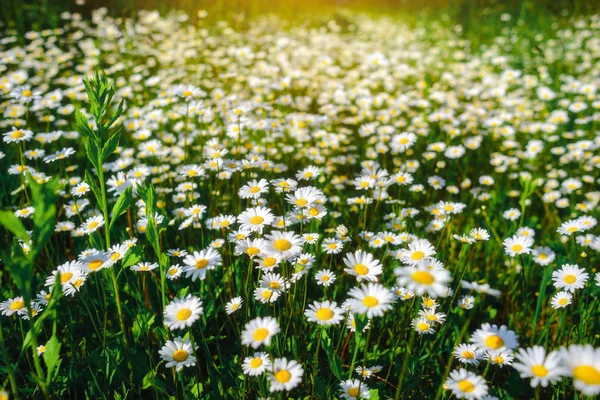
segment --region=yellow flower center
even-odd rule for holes
[[[290,381],[292,376],[290,372],[287,370],[279,370],[275,375],[276,380],[281,383],[286,383]]]
[[[582,365],[574,368],[573,375],[574,379],[579,380],[583,382],[588,385],[600,385],[600,371],[594,367],[590,365]]]
[[[369,269],[363,264],[356,264],[354,267],[354,271],[359,275],[363,276],[368,274],[369,273]]]
[[[548,372],[547,368],[542,365],[536,365],[532,367],[532,370],[531,370],[534,375],[538,377],[543,377],[547,376]]]
[[[258,215],[251,218],[250,219],[250,223],[254,225],[259,225],[263,223],[264,222],[264,218],[262,216],[258,216]]]
[[[31,97],[32,95],[33,94],[31,90],[24,90],[22,93],[23,96],[26,97]]]
[[[270,288],[275,289],[280,289],[281,287],[281,285],[277,282],[270,282],[269,285]]]
[[[78,288],[83,284],[83,279],[80,278],[76,280],[72,283],[73,287]]]
[[[25,135],[22,131],[18,130],[11,132],[11,137],[14,139],[19,139],[25,136]]]
[[[348,395],[352,397],[358,398],[359,394],[359,388],[355,387],[352,387],[348,389]]]
[[[379,304],[379,300],[374,296],[367,296],[363,299],[363,303],[366,307],[371,308],[376,306]]]
[[[415,251],[411,256],[412,259],[416,261],[418,261],[424,258],[425,257],[425,253],[421,251]]]
[[[575,226],[573,226],[567,229],[567,231],[571,233],[575,232],[579,229]]]
[[[263,364],[263,362],[262,358],[258,357],[254,357],[250,362],[250,367],[255,369],[259,367]]]
[[[265,328],[259,328],[254,332],[253,337],[253,339],[257,341],[262,341],[266,339],[269,334],[269,330]]]
[[[192,310],[188,308],[181,308],[176,314],[176,319],[180,321],[184,321],[188,319],[192,314]]]
[[[485,340],[485,345],[490,348],[494,349],[498,349],[504,346],[504,341],[500,336],[496,335],[489,335]]]
[[[268,290],[264,290],[261,295],[264,299],[270,299],[272,295],[272,291]]]
[[[97,227],[99,224],[99,223],[95,221],[91,221],[93,222],[89,223],[88,227],[89,229],[93,229]]]
[[[496,356],[498,357],[495,357],[493,361],[497,364],[502,364],[504,362],[504,358],[500,356]]]
[[[17,300],[12,303],[9,308],[12,310],[17,310],[25,307],[25,305],[24,301],[20,300]]]
[[[261,188],[258,186],[254,186],[249,189],[250,193],[254,194],[260,192]]]
[[[172,356],[174,360],[178,362],[182,362],[186,360],[188,357],[188,353],[184,350],[178,350],[174,352]]]
[[[292,244],[289,240],[285,239],[277,239],[274,244],[274,248],[279,251],[286,251],[292,248]]]
[[[458,382],[458,386],[461,391],[463,392],[470,393],[474,391],[475,390],[475,386],[468,380],[462,380]]]
[[[417,329],[419,329],[421,331],[425,331],[429,329],[430,327],[427,323],[423,322],[421,322],[417,324]]]
[[[246,251],[246,254],[251,255],[249,256],[254,256],[260,253],[260,249],[256,247],[248,247]]]
[[[320,212],[317,208],[312,208],[309,210],[309,214],[314,217],[318,216]]]
[[[430,308],[434,306],[435,304],[434,300],[430,299],[424,299],[423,304],[425,307]]]
[[[429,285],[433,284],[435,280],[433,276],[430,272],[426,271],[415,271],[411,276],[412,280],[420,284],[425,285]]]
[[[300,198],[302,199],[297,199],[295,203],[296,205],[301,207],[306,205],[307,203],[308,205],[308,201],[305,199]]]
[[[73,277],[73,273],[71,272],[64,272],[66,273],[61,273],[61,275],[60,279],[61,283],[63,283],[67,282]]]
[[[337,244],[333,243],[329,243],[331,244],[328,244],[328,248],[332,250],[336,249],[337,248]]]
[[[88,268],[93,271],[99,268],[103,265],[103,261],[98,259],[97,260],[93,260],[88,264]]]
[[[568,298],[564,297],[560,299],[559,298],[558,303],[559,305],[564,306],[568,304]]]
[[[195,263],[195,268],[198,269],[202,269],[206,267],[209,263],[209,262],[207,259],[203,258],[199,260]]]
[[[325,307],[320,309],[316,312],[316,316],[318,320],[325,321],[329,320],[334,317],[334,312],[330,309]]]
[[[576,276],[572,274],[565,275],[563,279],[565,283],[570,285],[576,282]]]
[[[475,359],[475,353],[471,351],[464,351],[462,354],[463,358],[468,359]]]
[[[519,244],[514,244],[512,247],[512,251],[515,252],[519,252],[523,250],[523,246]]]
[[[400,144],[405,145],[409,143],[409,139],[405,137],[404,137],[399,140]]]
[[[266,267],[271,267],[275,265],[277,261],[277,259],[269,256],[270,257],[266,257],[263,261],[263,265]]]

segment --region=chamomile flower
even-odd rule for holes
[[[446,380],[445,384],[457,398],[474,399],[481,399],[488,394],[488,387],[484,379],[480,376],[461,368],[461,369],[452,371],[449,378]]]
[[[472,344],[465,344],[463,343],[454,348],[453,354],[461,363],[466,364],[470,364],[477,365],[481,358],[482,354],[480,350],[476,346]]]
[[[242,308],[243,301],[242,297],[236,297],[232,299],[226,304],[226,310],[227,314],[231,314],[237,311]]]
[[[512,351],[486,351],[484,355],[484,359],[488,360],[492,365],[496,365],[501,368],[506,365],[511,365],[514,359],[513,354],[512,356]]]
[[[336,302],[328,301],[322,302],[314,302],[308,306],[304,313],[307,318],[310,322],[315,322],[320,325],[334,325],[340,323],[344,318],[344,313],[342,309],[338,307]]]
[[[99,215],[96,216],[92,217],[91,217],[86,220],[82,226],[82,228],[86,234],[90,234],[96,231],[101,227],[104,225],[104,220],[103,216]]]
[[[270,385],[269,389],[271,392],[278,391],[289,391],[296,387],[301,382],[304,370],[298,362],[293,360],[288,361],[286,358],[277,358],[279,359],[274,359],[271,370],[269,374],[269,379]]]
[[[422,260],[434,256],[436,252],[434,248],[428,240],[424,239],[418,239],[408,244],[408,249],[401,250],[400,257],[400,261],[406,264],[414,265],[420,262]]]
[[[515,332],[510,330],[505,326],[503,325],[499,327],[496,325],[492,325],[488,323],[484,323],[481,328],[476,330],[471,337],[470,342],[476,345],[480,350],[495,351],[503,351],[515,349],[518,345],[518,337]]]
[[[257,352],[252,356],[246,357],[242,364],[242,369],[244,374],[251,376],[257,376],[262,374],[267,371],[271,368],[271,363],[270,358],[268,354],[264,352]]]
[[[377,276],[382,273],[382,267],[379,261],[375,259],[372,254],[365,252],[361,250],[357,250],[354,254],[348,253],[344,259],[344,263],[347,267],[344,271],[353,276],[356,276],[358,282],[365,280],[375,282],[377,281]]]
[[[335,282],[336,278],[335,274],[330,270],[326,269],[327,270],[321,270],[316,273],[315,278],[316,281],[318,285],[321,285],[325,287],[329,287],[330,286]]]
[[[184,258],[183,263],[185,264],[184,271],[186,275],[186,278],[191,278],[193,282],[197,279],[204,280],[208,270],[212,270],[221,265],[222,261],[221,255],[213,248],[207,248],[199,252],[195,251]]]
[[[0,304],[0,308],[2,315],[10,316],[16,313],[21,312],[26,309],[26,305],[22,297],[15,297],[15,298],[7,300],[1,303]]]
[[[79,259],[80,267],[84,272],[89,273],[97,272],[102,269],[110,267],[114,264],[111,257],[112,254],[109,250],[108,252],[96,250],[92,250],[87,254],[81,253]]]
[[[331,255],[335,254],[339,254],[343,249],[343,244],[340,240],[333,238],[327,238],[322,242],[321,246],[324,252]]]
[[[255,199],[260,198],[263,193],[268,193],[268,182],[264,178],[259,181],[255,180],[250,181],[245,185],[240,188],[238,192],[240,198],[245,199]]]
[[[181,371],[184,367],[188,367],[196,365],[196,358],[193,353],[192,345],[189,339],[182,339],[181,337],[177,337],[172,340],[167,341],[159,352],[162,360],[166,362],[165,366],[168,368],[175,367],[176,371]]]
[[[420,317],[416,318],[415,318],[411,321],[411,325],[416,332],[420,335],[427,334],[432,334],[436,331],[433,328],[433,323],[426,318]]]
[[[420,296],[426,294],[434,298],[444,296],[447,290],[447,286],[450,282],[451,278],[449,271],[438,265],[433,264],[434,268],[431,268],[432,263],[427,260],[423,260],[419,262],[405,267],[399,267],[394,269],[394,273],[397,277],[397,285],[415,292],[415,294]]]
[[[555,254],[550,248],[546,247],[536,247],[533,251],[533,261],[538,264],[542,266],[546,266],[553,262],[555,258]]]
[[[279,324],[275,318],[269,317],[262,318],[258,318],[254,319],[247,323],[244,328],[241,335],[241,340],[243,345],[248,345],[256,349],[262,345],[269,346],[274,335],[280,332]]]
[[[166,274],[166,278],[170,280],[177,280],[183,273],[183,269],[181,265],[177,264],[173,265],[171,265],[165,274]]]
[[[561,269],[552,273],[552,279],[554,282],[554,286],[558,289],[563,289],[573,293],[577,290],[583,288],[589,277],[589,274],[584,269],[580,268],[576,265],[564,264]]]
[[[552,297],[551,304],[554,309],[564,308],[571,304],[572,302],[572,294],[566,291],[562,291],[558,292]]]
[[[531,247],[535,241],[530,237],[519,236],[515,235],[515,236],[505,239],[503,243],[506,252],[509,256],[514,257],[521,254],[529,254],[532,252]]]
[[[348,293],[349,297],[348,304],[353,312],[363,314],[361,313],[366,313],[368,319],[377,316],[382,316],[384,312],[391,309],[394,298],[393,293],[382,285],[377,283],[369,283],[367,284],[361,284],[361,286],[352,288]]]
[[[340,383],[340,396],[344,399],[350,400],[359,399],[369,399],[370,397],[369,387],[364,383],[357,379],[349,379]]]
[[[564,375],[568,376],[573,378],[575,388],[587,396],[594,396],[600,394],[600,348],[595,348],[589,344],[583,345],[572,345],[567,348],[561,348],[560,355],[562,360],[561,364]]]
[[[295,233],[290,231],[283,232],[275,231],[268,235],[264,235],[267,242],[267,249],[268,251],[279,255],[282,259],[286,260],[298,254],[302,251],[302,238]]]
[[[262,207],[257,207],[255,208],[250,208],[241,213],[238,217],[238,221],[240,224],[240,229],[259,232],[262,233],[264,227],[269,225],[274,221],[274,216],[268,208]]]
[[[521,378],[530,378],[531,387],[535,387],[539,385],[545,387],[558,381],[561,379],[561,360],[559,352],[554,351],[547,354],[543,346],[535,346],[531,348],[521,348],[516,355],[517,361],[511,366],[519,372]]]
[[[189,295],[183,298],[176,298],[167,305],[164,312],[164,323],[170,330],[183,329],[192,325],[195,321],[199,319],[203,312],[202,302],[199,298],[192,295]]]

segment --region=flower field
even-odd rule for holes
[[[323,21],[291,21],[271,16],[258,16],[241,25],[178,12],[138,11],[131,17],[115,17],[104,7],[87,16],[62,12],[59,28],[18,32],[5,28],[0,36],[0,399],[136,399],[572,399],[595,399],[600,393],[600,229],[598,225],[600,191],[600,15],[557,15],[535,33],[506,13],[496,17],[501,34],[472,41],[461,26],[444,18],[405,21],[391,17],[355,14]]]

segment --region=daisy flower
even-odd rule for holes
[[[286,260],[301,252],[302,250],[302,238],[295,233],[290,231],[283,232],[275,231],[268,235],[264,235],[267,242],[267,251],[277,254],[283,259]]]
[[[183,329],[192,325],[197,320],[198,320],[203,312],[202,301],[197,297],[189,295],[187,297],[174,299],[165,309],[164,314],[164,323],[170,330]]]
[[[293,360],[289,361],[285,358],[278,358],[273,361],[272,368],[269,374],[270,390],[271,392],[278,391],[289,391],[296,387],[301,382],[304,371],[301,365],[297,362]]]
[[[320,325],[332,325],[340,323],[344,318],[344,310],[338,307],[336,302],[328,301],[323,302],[314,302],[305,310],[304,314],[310,322],[315,322]]]
[[[182,274],[183,273],[183,269],[179,264],[175,264],[175,265],[170,266],[168,270],[166,272],[166,278],[170,280],[175,280],[179,278]]]
[[[432,334],[435,332],[433,328],[433,323],[426,318],[420,317],[416,318],[415,318],[411,321],[411,325],[416,332],[420,335],[427,334]]]
[[[557,230],[558,233],[569,236],[576,232],[579,232],[585,230],[586,228],[582,221],[578,219],[575,220],[567,221],[561,224],[561,225]]]
[[[460,362],[464,364],[470,364],[477,365],[481,357],[481,353],[479,349],[475,345],[469,344],[465,344],[463,343],[454,348],[453,353],[454,356],[459,359]]]
[[[592,396],[600,394],[600,348],[595,348],[589,344],[583,345],[572,345],[567,348],[561,348],[560,353],[562,360],[562,365],[565,375],[573,378],[575,388],[587,396]]]
[[[276,319],[271,317],[265,317],[263,318],[259,317],[247,323],[245,326],[241,336],[243,345],[249,345],[255,349],[264,344],[264,345],[269,346],[271,342],[271,338],[280,331],[279,325]]]
[[[26,310],[26,306],[23,297],[15,297],[17,298],[10,299],[0,303],[0,310],[2,314],[6,316],[10,316],[23,310]]]
[[[514,331],[508,330],[506,326],[502,325],[500,328],[496,325],[491,325],[488,323],[484,323],[481,328],[475,331],[471,337],[470,342],[476,345],[479,349],[484,350],[499,351],[512,350],[518,346],[518,337]]]
[[[231,314],[237,311],[242,308],[243,301],[242,297],[236,297],[232,299],[226,304],[226,310],[227,314]]]
[[[340,253],[343,249],[343,244],[340,240],[333,238],[328,238],[323,241],[321,245],[323,250],[326,254],[336,254]]]
[[[239,197],[243,199],[256,199],[261,197],[261,195],[268,192],[268,182],[264,178],[259,181],[255,180],[250,181],[245,185],[240,188],[238,192]]]
[[[193,353],[192,345],[189,339],[182,339],[181,337],[177,337],[172,340],[168,340],[159,352],[162,360],[166,362],[166,367],[168,368],[175,367],[176,371],[179,371],[185,367],[188,367],[196,365],[196,359]]]
[[[572,303],[572,296],[569,292],[565,291],[561,291],[557,293],[552,297],[551,304],[554,309],[562,308],[566,307]]]
[[[554,351],[547,354],[543,346],[535,346],[531,348],[521,348],[516,355],[517,361],[511,366],[519,372],[521,378],[530,378],[531,387],[536,387],[539,385],[546,387],[560,380],[562,376],[560,367],[561,361],[559,352]]]
[[[583,288],[589,277],[589,275],[584,269],[580,268],[576,265],[564,264],[561,269],[552,273],[552,278],[554,282],[554,286],[558,289],[563,289],[573,293],[575,290]]]
[[[103,216],[99,215],[96,216],[92,217],[91,217],[86,220],[82,225],[82,228],[86,234],[90,234],[96,231],[101,227],[103,226],[105,222]]]
[[[28,141],[32,138],[33,132],[29,130],[19,129],[12,127],[12,130],[8,132],[3,134],[3,141],[6,143],[18,143],[24,141]]]
[[[361,286],[352,288],[348,293],[349,297],[348,303],[352,311],[356,313],[366,313],[369,319],[375,316],[382,316],[384,312],[391,309],[394,298],[393,293],[382,285],[377,283],[369,283],[367,284],[361,284]]]
[[[111,257],[112,253],[103,251],[96,250],[94,249],[87,254],[85,253],[80,254],[79,258],[79,262],[83,271],[89,273],[100,271],[102,269],[112,266],[113,262]]]
[[[222,263],[221,255],[213,248],[207,248],[199,252],[195,251],[191,254],[188,255],[182,260],[185,265],[184,270],[187,278],[191,278],[193,282],[197,279],[204,280],[206,276],[207,271],[215,269],[216,266],[220,266]]]
[[[486,229],[480,228],[475,228],[470,231],[470,237],[477,241],[485,241],[489,240],[490,236]]]
[[[159,267],[158,263],[142,262],[132,266],[131,267],[132,270],[138,272],[144,272],[151,271]]]
[[[369,387],[364,383],[357,379],[349,379],[340,383],[340,395],[343,399],[352,400],[361,398],[366,399],[370,398]]]
[[[514,359],[512,352],[502,351],[487,351],[484,355],[484,359],[488,360],[492,365],[497,365],[501,368],[506,365],[511,365]]]
[[[434,256],[436,252],[434,248],[428,240],[424,239],[419,239],[408,244],[408,249],[402,249],[400,252],[400,261],[406,264],[413,265],[426,258]]]
[[[344,269],[344,271],[353,276],[357,276],[357,281],[360,282],[363,280],[377,282],[377,276],[382,273],[382,266],[378,260],[374,259],[373,255],[365,252],[361,250],[357,250],[354,254],[348,253],[344,259],[344,263],[348,268]]]
[[[452,371],[449,378],[446,380],[445,384],[457,398],[474,399],[481,399],[488,394],[488,387],[484,379],[480,376],[461,368],[461,369]]]
[[[331,270],[327,269],[325,270],[321,270],[317,272],[315,276],[315,280],[316,280],[318,285],[321,285],[325,287],[329,287],[331,285],[335,282],[336,278],[335,274],[331,271]]]
[[[246,357],[242,364],[242,369],[244,374],[251,376],[257,376],[262,374],[271,368],[271,362],[268,354],[264,352],[257,352],[252,356]]]
[[[451,280],[451,276],[449,271],[438,265],[431,268],[431,262],[427,260],[423,260],[407,267],[399,267],[394,269],[394,273],[397,277],[397,285],[415,292],[415,294],[421,296],[425,293],[434,298],[444,296],[447,290],[447,286]]]
[[[546,266],[553,262],[555,258],[555,254],[550,248],[546,247],[536,247],[533,251],[533,261],[542,266]]]
[[[532,252],[531,247],[535,241],[530,237],[519,236],[515,235],[514,237],[508,238],[504,240],[503,244],[505,248],[505,252],[512,257],[522,254],[529,254]]]
[[[255,208],[250,208],[241,213],[238,217],[238,221],[240,225],[240,229],[259,232],[262,233],[264,227],[271,224],[274,220],[274,216],[268,208],[262,207],[257,207]]]

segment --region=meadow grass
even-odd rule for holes
[[[91,11],[89,18],[59,10],[62,4],[50,2],[56,18],[29,31],[28,21],[13,21],[0,40],[0,90],[2,117],[0,243],[0,398],[265,398],[590,399],[600,393],[598,230],[599,145],[600,15],[557,14],[526,1],[509,8],[480,8],[474,1],[426,14],[341,13],[298,18],[248,13],[250,18],[216,18],[209,13],[130,10],[125,17],[106,9]]]

